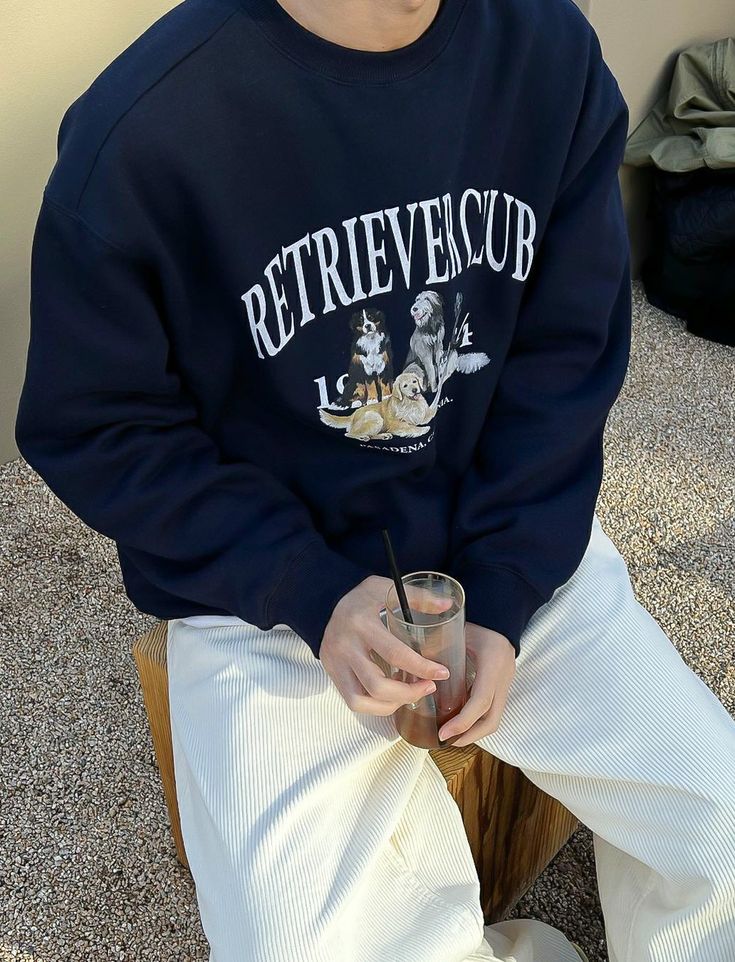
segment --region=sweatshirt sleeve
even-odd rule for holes
[[[522,299],[513,339],[471,465],[462,480],[453,520],[450,554],[452,569],[466,590],[468,620],[506,635],[519,656],[521,635],[531,617],[577,569],[589,540],[603,469],[603,433],[607,418],[624,380],[630,355],[631,293],[628,238],[618,178],[628,126],[628,111],[616,82],[598,52],[598,57],[591,69],[558,190]]]
[[[264,629],[284,623],[298,633],[317,656],[326,625],[339,598],[371,573],[331,550],[313,526],[308,508],[285,486],[252,462],[227,460],[198,422],[196,406],[176,370],[156,296],[152,266],[101,237],[76,214],[44,196],[34,234],[31,262],[31,329],[25,376],[14,433],[21,454],[80,520],[125,547],[146,577],[154,584],[180,598],[224,610]]]

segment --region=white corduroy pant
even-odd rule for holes
[[[393,718],[353,713],[305,642],[285,625],[264,631],[237,619],[194,626],[179,618],[168,624],[168,674],[175,772],[182,831],[212,962],[580,962],[574,949],[561,931],[538,920],[516,919],[483,926],[477,877],[460,813],[428,751],[406,743],[396,733]],[[559,800],[593,831],[597,878],[611,962],[733,962],[735,958],[735,722],[705,683],[688,667],[660,627],[634,597],[626,565],[595,516],[590,544],[577,571],[533,617],[522,637],[515,673],[499,728],[476,744],[521,770],[539,787]]]

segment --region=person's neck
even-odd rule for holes
[[[373,51],[386,51],[406,46],[411,43],[427,29],[436,15],[443,0],[277,0],[289,15],[308,30],[331,42],[355,49]]]

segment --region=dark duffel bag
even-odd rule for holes
[[[642,278],[648,300],[657,307],[684,320],[690,333],[727,345],[735,345],[735,170],[727,169],[710,170],[705,168],[686,173],[654,172],[652,250],[642,267]]]

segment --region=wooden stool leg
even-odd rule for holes
[[[139,674],[157,762],[161,777],[173,835],[179,862],[189,868],[182,835],[176,794],[168,690],[167,659],[167,622],[163,621],[135,642],[133,652]]]
[[[481,885],[481,902],[486,924],[500,921],[525,893],[579,826],[579,820],[559,802],[528,780],[521,770],[475,746],[464,749],[444,749],[431,754],[442,772],[462,814]],[[471,764],[461,764],[461,759],[452,759],[450,752],[469,750],[475,753]]]

